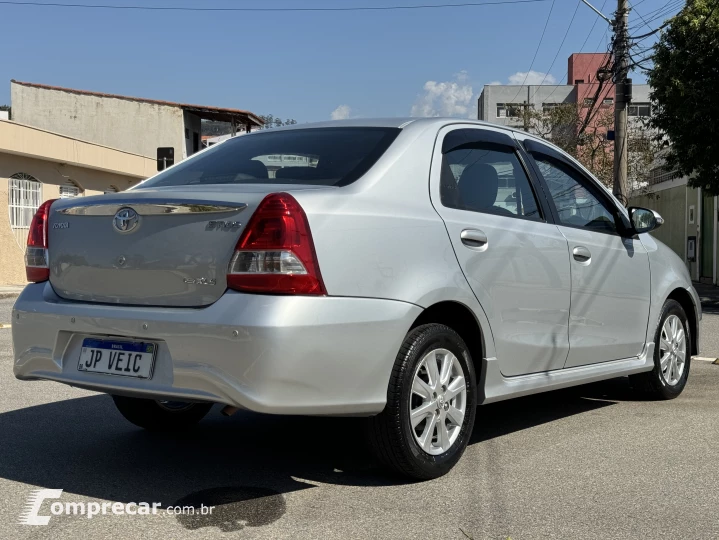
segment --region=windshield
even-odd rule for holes
[[[237,136],[205,152],[201,155],[178,165],[141,184],[141,188],[150,187],[214,184],[302,184],[336,186],[343,186],[351,183],[364,174],[380,157],[400,132],[397,128],[354,127],[350,128],[321,128],[280,131]]]

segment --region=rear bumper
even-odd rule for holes
[[[361,298],[250,295],[229,291],[215,303],[203,309],[133,307],[80,303],[64,300],[56,295],[49,283],[28,285],[13,306],[14,375],[21,380],[50,380],[96,391],[132,396],[218,402],[265,413],[292,414],[368,415],[380,412],[386,403],[387,386],[396,354],[407,331],[422,309],[418,306],[398,301]],[[79,372],[77,366],[82,340],[88,336],[119,336],[159,341],[159,348],[152,380],[146,380]]]

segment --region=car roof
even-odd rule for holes
[[[277,130],[312,129],[317,128],[340,127],[371,127],[388,128],[427,127],[430,125],[435,125],[439,126],[459,123],[485,126],[508,131],[517,131],[509,127],[482,121],[452,117],[391,117],[387,118],[361,118],[341,120],[336,120],[299,124],[272,128],[272,131]]]

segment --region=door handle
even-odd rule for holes
[[[488,240],[486,235],[483,231],[476,229],[466,229],[461,232],[460,237],[463,244],[467,247],[476,251],[485,251],[488,246]]]
[[[591,254],[589,250],[585,247],[581,246],[576,246],[573,250],[573,258],[577,261],[581,263],[589,263],[591,260]]]

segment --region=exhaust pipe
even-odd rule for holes
[[[227,417],[229,417],[235,414],[239,409],[239,408],[234,406],[228,405],[227,405],[221,410],[221,414]]]

